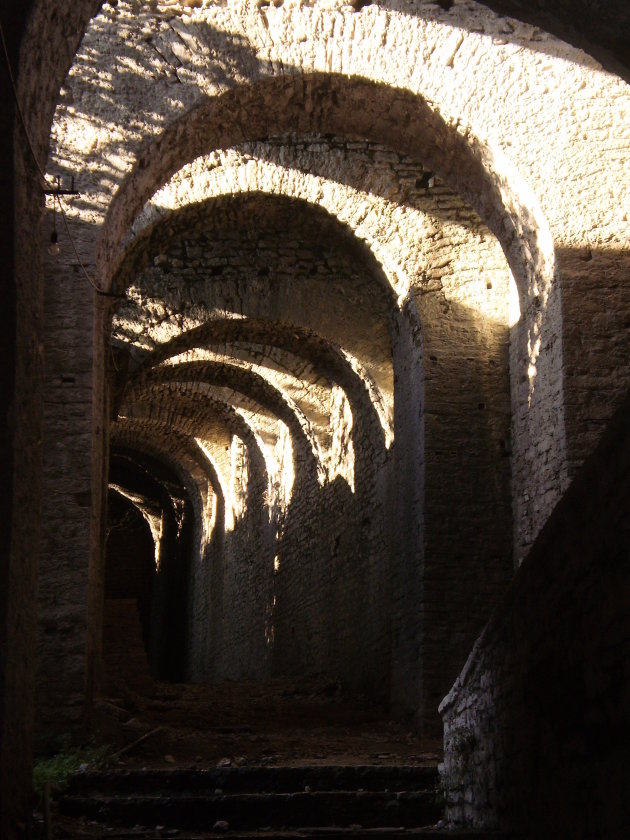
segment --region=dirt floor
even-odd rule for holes
[[[105,629],[103,692],[96,701],[90,729],[91,742],[109,747],[108,769],[208,769],[213,767],[340,765],[400,765],[435,766],[442,757],[441,740],[422,741],[409,727],[390,719],[383,709],[361,696],[347,692],[336,682],[315,678],[280,678],[262,682],[228,682],[211,685],[156,682],[149,673],[135,602],[122,600],[107,602]],[[53,799],[54,838],[148,837],[144,831],[121,833],[115,828],[60,816]],[[33,837],[46,837],[41,802],[37,811]]]
[[[277,679],[264,683],[226,683],[211,685],[148,683],[145,678],[142,692],[119,683],[118,691],[96,701],[92,733],[93,741],[111,746],[108,769],[196,768],[243,766],[361,765],[379,764],[435,766],[441,758],[441,741],[422,742],[419,737],[362,698],[346,694],[337,684],[314,679],[306,680]],[[123,830],[82,819],[62,816],[53,800],[52,820],[54,840],[91,840],[104,837],[143,839],[168,834],[144,829]],[[33,837],[42,840],[47,837],[42,805],[36,809]],[[210,836],[172,831],[168,836],[193,838]]]
[[[285,766],[309,764],[435,764],[441,757],[441,741],[424,742],[400,723],[388,719],[384,712],[363,698],[346,694],[337,684],[314,679],[278,679],[263,683],[226,683],[206,685],[154,683],[151,691],[118,690],[117,696],[103,697],[96,702],[94,732],[98,741],[110,744],[118,755],[114,762],[121,767],[199,767],[253,765]]]
[[[436,763],[441,756],[442,741],[423,742],[406,727],[388,719],[386,712],[363,697],[349,694],[338,683],[316,678],[285,678],[260,682],[201,685],[156,682],[150,674],[135,599],[113,599],[105,602],[103,666],[103,695],[95,705],[94,732],[97,739],[123,751],[117,760],[121,766],[164,766],[207,767],[246,764],[257,765],[413,763]]]

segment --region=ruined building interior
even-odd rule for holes
[[[630,837],[630,401],[630,7],[622,0],[606,1],[355,0],[35,0],[2,4],[3,305],[2,310],[2,555],[0,571],[0,837],[22,838],[30,816],[32,747],[39,730],[83,728],[108,679],[105,652],[141,639],[151,674],[157,680],[198,684],[318,678],[369,699],[424,739],[443,739],[442,778],[447,823],[517,832],[524,837]]]

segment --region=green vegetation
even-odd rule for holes
[[[74,745],[69,735],[62,735],[47,743],[46,755],[35,758],[33,773],[33,787],[38,798],[42,797],[45,783],[49,782],[53,790],[62,790],[67,784],[72,775],[82,769],[102,767],[106,765],[112,749],[106,745]]]

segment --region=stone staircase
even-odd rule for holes
[[[435,767],[369,765],[365,766],[231,767],[202,770],[133,770],[109,772],[87,772],[76,775],[59,805],[60,813],[69,818],[80,818],[107,826],[107,837],[176,837],[180,840],[190,837],[269,838],[375,837],[384,838],[402,838],[418,834],[424,837],[499,838],[496,834],[445,831],[440,825],[443,809],[438,797],[438,775]]]

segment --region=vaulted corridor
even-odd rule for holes
[[[3,375],[9,395],[0,451],[8,496],[0,600],[2,792],[0,834],[12,840],[28,829],[32,745],[42,736],[97,737],[123,751],[144,735],[136,760],[208,768],[316,763],[440,768],[445,826],[572,837],[620,837],[630,818],[624,806],[621,744],[626,732],[628,590],[625,402],[630,382],[630,96],[626,39],[630,16],[623,3],[545,3],[403,0],[346,3],[342,0],[115,0],[54,3],[36,0],[20,11],[1,6],[6,124],[15,128],[6,150],[7,211]],[[518,792],[525,783],[539,792],[538,805],[525,810]],[[613,806],[601,789],[611,778]],[[7,756],[23,756],[10,773]]]

